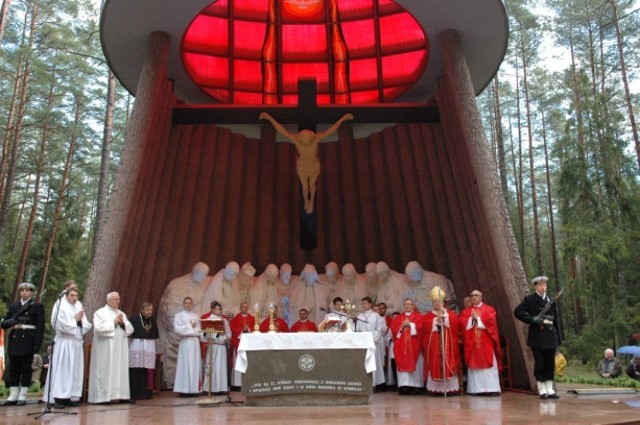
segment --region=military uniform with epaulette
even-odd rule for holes
[[[8,339],[9,371],[6,382],[10,390],[9,398],[5,401],[4,405],[25,405],[28,389],[31,383],[33,355],[40,351],[43,342],[45,326],[45,314],[43,305],[35,300],[33,295],[34,287],[31,283],[20,283],[19,288],[21,298],[16,302],[10,305],[8,315],[0,324],[3,329],[10,331]]]

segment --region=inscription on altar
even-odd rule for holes
[[[365,350],[320,349],[311,351],[293,350],[277,350],[248,352],[248,368],[242,379],[242,393],[247,396],[254,396],[305,393],[322,393],[364,395],[372,393],[372,376],[363,369]]]

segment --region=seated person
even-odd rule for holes
[[[299,310],[299,316],[300,320],[293,324],[290,330],[292,332],[318,332],[317,326],[312,321],[308,320],[308,312],[305,308]]]
[[[278,316],[278,311],[277,306],[273,306],[273,323],[275,328],[274,332],[285,333],[290,332],[289,328],[286,322]],[[271,324],[269,315],[260,323],[260,332],[265,333],[270,331],[270,324]]]
[[[640,381],[640,355],[634,355],[634,357],[632,361],[629,365],[626,370],[626,372],[629,377],[638,381]]]
[[[564,372],[566,367],[568,363],[566,359],[562,353],[558,350],[556,351],[555,360],[555,375],[560,376],[564,376]]]
[[[620,362],[614,357],[614,353],[612,349],[609,348],[604,351],[604,358],[598,363],[597,367],[597,371],[600,376],[604,378],[615,378],[621,375],[622,369]]]

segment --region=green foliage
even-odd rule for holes
[[[578,360],[570,360],[563,376],[556,376],[555,381],[561,383],[567,383],[584,384],[609,386],[640,389],[640,382],[630,378],[624,374],[616,378],[610,379],[600,377],[596,371],[596,362],[591,362],[584,364]],[[623,366],[626,364],[621,358]]]
[[[621,77],[621,58],[617,46],[612,4],[603,0],[547,0],[541,4],[527,1],[506,2],[511,34],[507,58],[499,72],[502,121],[496,124],[494,110],[482,111],[486,129],[502,125],[504,132],[505,169],[498,171],[506,175],[509,186],[505,196],[526,274],[530,277],[543,271],[551,276],[550,293],[565,285],[568,290],[560,303],[567,339],[562,346],[571,356],[587,363],[597,361],[605,347],[616,347],[626,344],[630,333],[640,333],[640,227],[640,176]],[[628,74],[637,79],[639,68],[634,47],[640,42],[637,28],[640,15],[629,2],[615,2],[622,36]],[[534,208],[540,219],[539,229],[543,270],[538,270],[535,246]],[[529,158],[533,160],[537,203],[533,204],[532,185],[529,180]],[[495,103],[481,99],[478,104],[495,107]],[[533,150],[528,149],[529,131],[533,139]],[[527,124],[527,110],[531,111],[531,128]],[[552,58],[546,51],[561,51]],[[557,264],[553,263],[552,251],[558,256]],[[527,73],[527,86],[523,85],[525,68]],[[564,64],[562,70],[552,65]]]

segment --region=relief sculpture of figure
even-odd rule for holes
[[[392,312],[401,311],[403,308],[403,300],[409,299],[414,300],[414,295],[409,286],[405,283],[401,274],[391,270],[385,262],[378,262],[376,265],[376,272],[379,284],[377,298],[378,303],[382,302],[386,304],[388,309]]]
[[[249,292],[249,306],[255,314],[255,306],[258,305],[260,309],[260,318],[268,317],[270,305],[278,307],[278,314],[280,318],[285,318],[285,310],[281,308],[281,302],[282,298],[287,296],[288,289],[279,278],[279,268],[274,264],[269,264],[264,271],[255,281]]]
[[[299,310],[303,308],[307,310],[309,314],[309,318],[316,323],[320,323],[323,319],[328,307],[327,299],[328,293],[327,288],[319,283],[317,271],[313,265],[307,264],[302,271],[299,279],[291,283],[291,315],[298,314]]]
[[[292,276],[292,266],[288,263],[284,263],[280,266],[279,273],[279,279],[282,284],[281,288],[284,292],[280,300],[280,304],[277,309],[282,311],[282,316],[287,323],[291,326],[296,317],[291,314],[291,302],[290,293],[293,286],[293,282],[299,280],[299,277]]]
[[[250,262],[245,262],[242,266],[238,275],[238,289],[240,297],[240,301],[249,301],[250,296],[249,292],[254,283],[254,277],[257,270],[252,266]]]
[[[175,315],[182,311],[184,298],[189,297],[193,299],[193,311],[199,315],[201,311],[201,302],[206,289],[209,285],[210,280],[207,276],[209,272],[209,267],[201,262],[194,266],[191,273],[171,280],[165,290],[159,303],[158,322],[158,328],[160,336],[160,349],[163,353],[163,377],[166,384],[171,385],[174,381],[180,336],[174,332],[174,321]]]
[[[369,295],[372,299],[374,304],[378,303],[377,299],[379,283],[378,277],[376,273],[376,262],[368,262],[365,267],[365,274],[361,276],[364,277],[366,281],[366,285],[369,291]]]
[[[355,312],[360,313],[363,311],[363,304],[362,299],[369,296],[369,289],[365,277],[358,274],[353,264],[349,263],[342,266],[342,275],[339,279],[337,284],[336,295],[344,300],[348,300],[355,305]]]
[[[348,113],[344,115],[333,125],[323,132],[316,133],[307,129],[294,133],[287,131],[285,127],[266,112],[260,114],[259,118],[265,120],[269,120],[278,133],[290,140],[296,147],[298,154],[296,165],[299,178],[302,185],[303,194],[305,205],[305,211],[308,215],[313,212],[316,187],[316,182],[319,175],[321,167],[320,162],[317,156],[318,144],[321,140],[336,132],[341,124],[345,121],[353,119],[353,115]]]
[[[239,278],[240,268],[237,262],[231,261],[222,269],[217,272],[211,280],[203,296],[202,302],[206,304],[216,300],[221,303],[223,307],[223,315],[227,317],[232,317],[240,311],[240,305],[241,301],[249,301],[241,298],[239,287]]]
[[[452,282],[443,275],[439,274],[423,269],[421,265],[416,261],[411,261],[406,265],[405,272],[407,278],[406,282],[413,292],[415,296],[415,301],[416,309],[421,313],[425,313],[432,310],[432,302],[430,294],[432,289],[436,286],[440,287],[446,295],[445,303],[447,309],[453,310],[457,310],[457,301]]]
[[[325,274],[318,275],[318,279],[328,292],[327,299],[327,304],[330,304],[337,295],[337,287],[338,281],[341,277],[339,273],[339,267],[337,263],[333,262],[328,262],[325,267]]]

